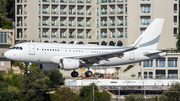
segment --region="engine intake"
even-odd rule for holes
[[[78,69],[80,65],[80,64],[79,60],[75,59],[60,59],[60,61],[59,65],[61,69],[67,70],[71,70]]]

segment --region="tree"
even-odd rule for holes
[[[7,16],[7,18],[12,18],[14,22],[15,20],[15,0],[6,0],[6,9],[8,13]]]
[[[6,5],[6,0],[0,0],[0,16],[5,16],[6,18],[7,14]],[[1,27],[1,26],[0,25],[0,27]]]
[[[56,93],[51,95],[51,100],[54,101],[80,101],[80,99],[79,95],[78,95],[75,93],[69,90],[71,89],[67,87],[63,87],[61,88],[60,88],[55,92]]]
[[[164,93],[162,94],[168,98],[168,101],[178,101],[180,97],[180,83],[172,83],[170,88],[166,91],[162,92]]]
[[[88,86],[83,86],[80,91],[80,95],[83,101],[92,101],[93,93],[93,89],[92,85]],[[94,90],[95,100],[100,101],[109,101],[111,96],[110,94],[105,91],[101,92],[98,92],[98,88],[95,84],[94,86]]]
[[[176,47],[177,45],[177,50],[180,51],[180,35],[177,35],[176,40],[177,38]]]
[[[145,101],[145,99],[142,94],[133,94],[131,93],[130,95],[126,95],[125,97],[125,101]]]
[[[49,88],[59,88],[61,84],[62,86],[64,83],[64,79],[62,75],[59,70],[54,70],[52,71],[44,71],[44,73],[48,78],[49,76],[50,81],[49,86]]]
[[[29,74],[24,73],[24,74],[21,78],[21,83],[20,90],[23,92],[21,96],[26,100],[31,101],[29,100],[34,101],[38,101],[49,100],[45,98],[47,95],[46,93],[48,89],[49,82],[50,82],[49,78],[44,75],[43,71],[42,71],[37,67],[31,67],[30,69],[31,73]]]

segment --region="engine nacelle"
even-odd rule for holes
[[[60,59],[60,61],[59,65],[61,69],[67,70],[71,70],[78,69],[80,65],[80,61],[76,59]]]
[[[58,67],[58,65],[54,64],[39,64],[39,69],[45,71],[49,71],[56,70]]]

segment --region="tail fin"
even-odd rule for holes
[[[134,42],[133,46],[137,48],[144,48],[156,50],[157,48],[158,43],[161,32],[163,26],[164,20],[163,18],[156,18],[148,27],[142,35]]]

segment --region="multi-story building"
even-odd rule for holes
[[[156,18],[165,18],[165,20],[161,36],[159,41],[158,48],[160,50],[171,50],[176,48],[176,39],[179,20],[178,19],[179,5],[178,7],[179,1],[177,0],[16,0],[15,9],[16,7],[15,17],[16,21],[15,38],[16,41],[25,40],[32,40],[42,42],[51,42],[68,43],[72,43],[77,40],[79,44],[96,44],[100,45],[123,46],[127,46],[132,44],[145,30],[152,21]],[[180,60],[179,53],[175,58],[173,53],[164,58],[147,61],[141,63],[137,63],[136,67],[140,67],[138,69],[134,69],[125,73],[121,73],[126,66],[122,66],[122,68],[117,68],[118,74],[135,74],[144,78],[156,78],[157,75],[161,77],[163,75],[166,79],[173,72],[177,72],[179,75],[178,63],[176,68],[169,67],[171,63],[175,63]],[[160,68],[162,63],[165,63],[164,67]],[[147,68],[146,64],[152,67],[151,68]]]
[[[0,29],[0,71],[6,70],[4,71],[6,71],[11,68],[11,61],[5,58],[4,56],[4,52],[6,51],[14,45],[14,30],[6,30],[8,29],[4,30]]]
[[[107,45],[126,46],[131,44],[139,37],[152,21],[156,18],[165,18],[165,21],[162,33],[158,47],[158,49],[169,49],[176,48],[175,44],[176,40],[178,24],[178,1],[176,0],[121,0],[16,0],[16,35],[15,37],[16,41],[21,40],[31,40],[45,42],[49,42],[72,43],[77,40],[79,44],[95,43],[101,45]]]

